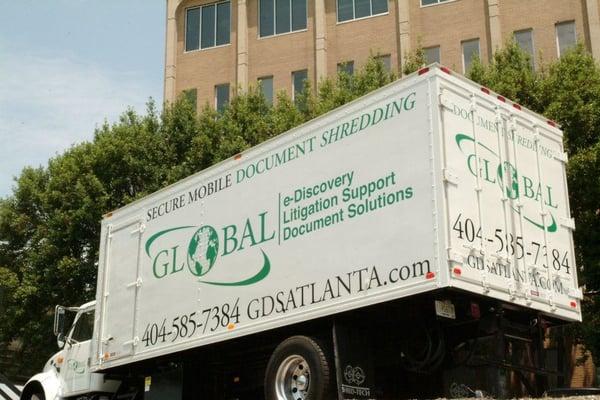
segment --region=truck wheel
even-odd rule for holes
[[[319,344],[314,340],[305,336],[293,336],[280,343],[271,356],[265,373],[265,400],[329,400],[328,396],[330,385],[330,367],[324,352]]]
[[[29,400],[45,400],[45,396],[43,394],[39,393],[33,393],[29,398]]]

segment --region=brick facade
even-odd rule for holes
[[[479,39],[480,58],[486,61],[498,47],[516,31],[532,30],[536,65],[558,58],[556,23],[574,21],[577,38],[591,50],[595,57],[600,58],[600,31],[599,0],[449,0],[426,6],[421,5],[421,0],[388,0],[388,13],[344,22],[337,21],[337,0],[307,0],[307,26],[305,30],[266,37],[259,37],[259,0],[231,0],[231,18],[230,43],[224,46],[185,52],[185,21],[186,9],[203,4],[211,4],[211,0],[167,0],[166,60],[165,73],[165,101],[173,101],[183,90],[196,89],[199,108],[207,102],[214,106],[215,85],[230,83],[232,95],[238,88],[244,90],[250,85],[255,85],[259,77],[273,76],[274,92],[284,89],[290,92],[292,88],[292,72],[306,69],[313,84],[321,77],[335,75],[338,63],[352,60],[357,68],[372,54],[390,55],[392,69],[398,71],[405,54],[419,45],[425,47],[440,46],[440,62],[459,72],[463,71],[462,41]]]

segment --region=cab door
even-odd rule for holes
[[[91,379],[90,367],[91,347],[94,319],[94,309],[78,313],[72,328],[67,337],[65,346],[63,350],[64,361],[60,373],[62,379],[64,383],[64,391],[63,396],[68,396],[87,391],[90,389]]]

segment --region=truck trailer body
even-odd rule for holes
[[[411,357],[410,350],[387,350],[388,363],[398,362],[409,371],[433,373],[449,364],[450,344],[472,343],[483,332],[481,320],[507,318],[531,325],[581,321],[581,291],[578,287],[565,168],[567,160],[560,130],[553,122],[435,64],[109,214],[102,221],[97,291],[89,341],[68,341],[61,353],[63,367],[56,373],[58,398],[85,396],[112,396],[127,385],[133,398],[165,398],[192,398],[191,393],[203,393],[206,398],[230,398],[188,388],[190,370],[198,358],[228,358],[227,353],[238,352],[243,343],[263,344],[267,350],[256,350],[247,360],[269,359],[256,367],[267,399],[392,398],[402,391],[390,395],[378,387],[378,350],[398,338],[415,345],[422,339],[431,354]],[[232,386],[244,374],[233,371]],[[531,364],[539,376],[544,368]]]

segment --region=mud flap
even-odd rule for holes
[[[173,365],[168,368],[154,372],[152,375],[145,376],[144,381],[144,400],[162,400],[166,399],[173,400],[182,400],[183,374],[181,365]]]
[[[371,348],[372,342],[364,339],[371,336],[370,332],[364,327],[350,326],[346,323],[335,321],[333,328],[334,354],[335,358],[337,388],[339,400],[375,400],[380,398],[381,391],[376,388],[375,383],[373,352]]]

